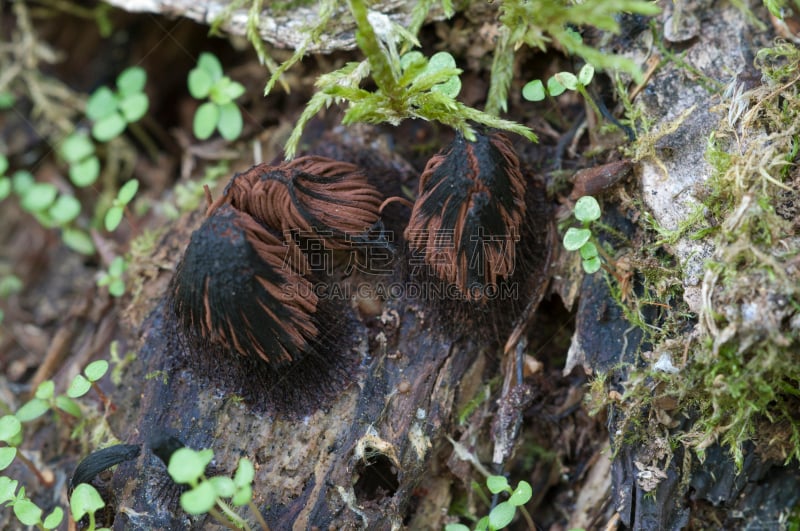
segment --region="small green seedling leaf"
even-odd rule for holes
[[[81,483],[75,487],[70,499],[70,506],[73,517],[75,521],[79,521],[86,515],[97,511],[103,508],[105,504],[101,497],[94,487],[86,483]]]
[[[79,133],[74,133],[67,137],[62,144],[60,151],[63,158],[69,163],[74,163],[82,160],[94,153],[94,146],[90,139],[85,134]]]
[[[38,506],[28,499],[24,498],[16,501],[13,506],[14,513],[21,523],[25,525],[32,526],[40,523],[43,511]]]
[[[85,232],[81,230],[72,228],[65,228],[62,233],[62,241],[71,249],[82,254],[89,256],[95,254],[95,248],[90,236]]]
[[[235,140],[241,134],[243,127],[243,121],[241,113],[235,103],[230,102],[219,106],[219,117],[218,128],[220,133],[223,138],[229,141]]]
[[[102,86],[95,91],[88,99],[86,109],[86,114],[89,119],[96,122],[108,117],[116,112],[118,103],[115,95],[108,87]]]
[[[201,140],[207,140],[213,133],[219,120],[220,112],[219,107],[215,104],[211,102],[205,102],[199,106],[195,114],[193,122],[193,130],[196,137]]]
[[[57,408],[72,416],[79,419],[82,415],[79,405],[73,400],[66,396],[60,395],[55,398],[55,403]]]
[[[488,489],[494,494],[510,489],[509,485],[506,478],[504,476],[492,475],[487,478],[486,484]]]
[[[591,231],[588,229],[571,227],[566,232],[563,240],[563,244],[566,249],[570,251],[578,251],[591,237]]]
[[[135,122],[142,118],[147,112],[149,105],[149,101],[146,95],[142,93],[135,93],[125,97],[119,104],[119,107],[125,120],[129,123]]]
[[[94,123],[92,130],[92,134],[97,141],[107,142],[120,135],[124,130],[127,124],[127,123],[121,114],[115,111],[111,114],[102,118]]]
[[[180,498],[181,507],[189,514],[196,515],[207,513],[215,505],[216,501],[214,489],[211,483],[207,481],[201,483],[196,487],[182,494]]]
[[[567,89],[572,90],[577,90],[578,78],[573,74],[569,72],[559,72],[554,75],[554,77],[558,82],[561,85]]]
[[[29,172],[25,170],[18,170],[11,176],[12,184],[12,188],[15,194],[21,197],[25,196],[30,189],[32,187],[36,184],[33,175]]]
[[[117,87],[121,95],[127,96],[142,92],[145,86],[147,75],[143,68],[137,66],[133,66],[124,70],[117,78]]]
[[[196,482],[203,474],[207,465],[213,460],[213,451],[209,449],[198,451],[193,450],[189,448],[180,448],[174,452],[170,459],[170,463],[168,467],[168,472],[175,482],[183,484],[190,484]]]
[[[213,83],[222,78],[223,74],[222,65],[216,56],[207,52],[202,52],[198,60],[197,66],[208,73],[212,80]]]
[[[555,97],[561,95],[566,89],[556,78],[554,75],[553,77],[549,78],[547,82],[547,91],[551,96]]]
[[[66,393],[67,396],[71,398],[76,398],[80,397],[84,395],[88,392],[91,387],[91,383],[82,375],[78,373],[73,380]]]
[[[16,491],[18,487],[18,480],[13,480],[6,476],[0,476],[0,505],[4,504],[12,500],[16,497]]]
[[[600,218],[601,212],[598,202],[592,196],[584,196],[579,198],[575,205],[574,214],[579,221],[586,222],[594,221]]]
[[[457,523],[450,523],[445,525],[445,531],[470,531],[469,527],[463,524]]]
[[[205,70],[199,67],[190,71],[187,82],[190,94],[196,99],[204,99],[209,95],[213,82],[209,73]]]
[[[224,476],[213,476],[208,481],[212,486],[217,497],[229,498],[235,494],[236,488],[232,479]]]
[[[234,478],[234,483],[236,487],[249,486],[253,481],[255,474],[255,469],[253,465],[249,460],[242,458],[239,462]]]
[[[105,375],[108,370],[109,365],[106,360],[97,360],[87,365],[84,371],[85,376],[90,382],[94,382],[99,380]]]
[[[95,156],[91,156],[81,161],[70,165],[69,174],[70,179],[75,186],[80,187],[84,187],[92,185],[97,179],[100,173],[100,160]]]
[[[544,100],[546,95],[544,86],[541,80],[536,79],[529,82],[523,87],[522,94],[525,99],[529,101],[540,101]]]
[[[506,501],[500,503],[492,509],[489,515],[489,524],[492,529],[501,529],[509,525],[514,517],[516,510],[515,506]]]
[[[139,185],[139,181],[136,179],[131,179],[124,184],[120,189],[117,195],[117,199],[120,203],[124,204],[128,204],[132,199],[135,195],[138,190]]]
[[[17,448],[12,446],[5,447],[0,447],[0,470],[4,470],[12,463],[16,456]],[[0,504],[3,502],[0,500]]]
[[[107,231],[112,232],[118,227],[122,220],[124,216],[124,208],[120,206],[116,205],[109,208],[104,218],[104,225]]]
[[[594,67],[590,64],[586,63],[581,69],[578,75],[578,81],[584,86],[589,85],[593,78],[595,71]]]
[[[39,385],[36,390],[35,397],[42,400],[48,400],[53,397],[55,388],[55,383],[51,380],[46,380]]]
[[[42,212],[51,206],[55,200],[57,195],[57,190],[55,186],[49,183],[34,183],[27,191],[21,201],[21,205],[27,212]]]
[[[6,156],[1,153],[0,154],[0,175],[4,175],[7,170],[9,166],[9,164]]]
[[[0,202],[6,198],[10,195],[12,187],[10,178],[0,176]]]
[[[221,91],[224,96],[225,102],[231,102],[239,97],[245,93],[245,87],[241,83],[230,80],[227,76],[220,81],[225,81],[225,83],[222,83],[222,87]]]
[[[525,481],[520,481],[517,487],[511,495],[508,501],[511,505],[516,506],[522,506],[530,500],[532,496],[532,490],[530,484]]]
[[[47,401],[37,398],[33,398],[18,409],[15,415],[21,422],[28,422],[37,419],[48,411],[50,407]]]
[[[65,225],[77,218],[81,210],[81,203],[73,196],[65,195],[61,195],[49,209],[49,215],[58,226]]]
[[[112,261],[109,267],[109,274],[114,277],[119,277],[125,272],[127,268],[127,264],[123,256],[116,256]]]
[[[596,245],[592,242],[588,240],[580,249],[580,254],[583,260],[589,260],[598,256],[598,251]]]
[[[47,530],[54,529],[58,527],[63,520],[64,514],[62,507],[56,507],[45,519],[43,522],[43,527]]]
[[[582,264],[584,271],[588,274],[592,274],[598,271],[601,267],[601,262],[598,256],[585,260],[583,260]]]

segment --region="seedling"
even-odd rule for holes
[[[592,101],[585,88],[590,83],[593,78],[595,70],[591,64],[587,63],[580,70],[578,76],[566,71],[557,73],[548,79],[546,89],[544,84],[541,80],[537,79],[530,81],[523,87],[522,92],[523,97],[529,101],[541,101],[545,99],[546,95],[556,97],[568,90],[575,90],[581,93],[587,101]]]
[[[532,497],[532,490],[530,484],[525,481],[520,481],[515,489],[511,488],[506,478],[502,476],[488,476],[486,483],[487,487],[492,494],[507,493],[509,496],[508,500],[499,503],[490,511],[489,515],[482,517],[476,524],[474,531],[492,531],[503,529],[513,521],[518,507],[524,506]],[[445,531],[470,531],[470,528],[463,524],[457,523],[445,525]]]
[[[61,523],[63,519],[63,509],[57,507],[42,521],[43,511],[38,506],[27,497],[24,486],[17,491],[19,484],[18,480],[14,480],[6,476],[0,476],[0,506],[5,506],[12,507],[15,515],[22,524],[28,526],[35,526],[39,529],[48,530],[57,528]]]
[[[193,130],[196,137],[201,140],[209,139],[216,129],[225,140],[232,141],[239,137],[243,128],[242,113],[234,101],[245,92],[244,86],[224,75],[222,65],[216,56],[210,53],[204,52],[199,57],[197,67],[190,71],[188,79],[188,87],[191,95],[197,99],[209,99],[197,108],[193,122]]]
[[[143,91],[147,78],[146,72],[140,67],[129,67],[120,74],[117,79],[117,91],[115,92],[105,86],[98,88],[88,99],[86,109],[87,116],[94,122],[92,128],[92,137],[101,142],[107,142],[120,135],[125,129],[128,124],[138,121],[146,114],[149,104],[148,97]]]
[[[581,228],[572,227],[567,230],[563,239],[563,245],[569,251],[579,251],[582,259],[583,268],[586,273],[591,274],[599,270],[602,264],[599,254],[598,246],[593,241],[593,234],[590,227],[592,223],[600,218],[601,212],[599,205],[593,197],[589,196],[579,198],[575,205],[574,214],[577,220],[584,224]]]
[[[89,524],[88,531],[92,531],[96,529],[96,522],[95,513],[105,507],[105,503],[102,498],[94,487],[87,483],[81,483],[75,487],[70,498],[70,507],[73,518],[78,523],[84,516],[88,515],[89,519]],[[107,528],[99,528],[102,530]]]
[[[135,178],[126,182],[119,190],[116,197],[104,218],[104,224],[106,229],[110,232],[114,231],[119,225],[123,217],[126,208],[135,195],[138,190],[139,182]]]
[[[125,292],[125,282],[123,276],[128,267],[128,264],[124,257],[117,256],[112,261],[107,272],[102,272],[97,282],[97,286],[108,286],[109,293],[115,297],[121,297]]]
[[[181,495],[180,504],[187,513],[197,515],[208,513],[221,522],[226,522],[247,530],[251,529],[247,522],[237,514],[222,498],[229,498],[234,506],[248,505],[264,530],[269,528],[252,500],[252,483],[255,472],[253,465],[246,459],[241,458],[233,479],[223,476],[205,477],[205,469],[214,457],[213,451],[209,449],[198,451],[185,447],[175,450],[169,459],[168,473],[176,483],[187,484],[192,488]]]

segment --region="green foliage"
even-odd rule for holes
[[[485,484],[492,494],[505,493],[509,495],[508,499],[497,504],[488,515],[478,519],[474,531],[493,531],[506,528],[514,519],[518,507],[524,506],[532,497],[532,490],[530,484],[525,481],[520,481],[515,489],[511,488],[506,478],[502,476],[489,476]],[[458,523],[452,523],[445,526],[445,531],[470,531],[468,526]]]
[[[138,190],[139,182],[135,178],[125,183],[119,190],[116,197],[104,218],[104,224],[107,231],[113,232],[119,225],[123,217],[126,207],[133,198]]]
[[[583,196],[575,203],[574,215],[577,220],[582,222],[583,226],[579,228],[571,227],[567,230],[563,238],[563,245],[569,251],[579,251],[581,255],[584,272],[591,274],[597,272],[602,264],[597,246],[592,240],[594,236],[590,227],[592,223],[600,218],[601,212],[599,205],[592,196]]]
[[[145,115],[149,106],[149,100],[143,90],[147,79],[146,72],[140,67],[129,67],[118,76],[116,92],[105,86],[99,88],[89,97],[86,107],[86,116],[93,121],[92,136],[100,142],[107,142],[119,136],[129,124],[137,121]]]
[[[60,148],[60,153],[62,157],[69,165],[69,175],[70,179],[74,185],[80,188],[86,187],[94,184],[100,173],[100,162],[95,153],[95,147],[88,135],[81,132],[75,132],[65,139]]]
[[[109,293],[115,297],[121,297],[125,292],[126,287],[124,278],[124,274],[128,267],[128,263],[124,257],[118,256],[112,260],[108,270],[101,273],[97,281],[97,286],[108,286]]]
[[[202,140],[209,139],[216,129],[225,140],[232,141],[239,137],[243,128],[243,121],[241,111],[233,101],[245,92],[244,86],[224,75],[223,68],[217,57],[210,53],[204,51],[199,57],[197,66],[190,71],[188,78],[188,86],[190,94],[197,99],[208,99],[197,108],[193,122],[193,130],[196,137]]]
[[[316,81],[318,92],[311,98],[294,128],[285,148],[287,160],[294,156],[305,124],[321,110],[335,103],[347,102],[347,109],[343,118],[343,124],[362,122],[399,124],[403,119],[416,118],[440,122],[462,132],[467,139],[475,139],[470,121],[494,128],[509,130],[535,141],[536,137],[529,128],[467,106],[455,99],[460,89],[460,71],[451,55],[446,52],[440,52],[429,58],[416,51],[401,54],[401,49],[420,45],[412,33],[391,21],[386,15],[369,11],[363,0],[352,0],[350,7],[357,24],[356,42],[367,59],[359,63],[349,63],[340,69],[321,76]],[[373,93],[359,86],[369,75],[378,87]]]
[[[175,451],[171,457],[168,468],[169,474],[176,483],[188,485],[192,487],[181,495],[180,502],[183,509],[188,513],[194,515],[210,513],[218,519],[225,518],[227,522],[240,528],[251,529],[246,521],[233,511],[222,498],[229,498],[234,506],[249,505],[263,527],[267,527],[252,500],[252,483],[255,473],[253,465],[247,459],[241,458],[233,479],[223,476],[205,477],[205,469],[214,457],[213,451],[209,449],[199,451],[184,447]],[[221,515],[216,508],[222,511]]]
[[[486,109],[488,113],[496,114],[507,109],[507,93],[513,77],[514,52],[523,44],[543,51],[555,40],[566,53],[578,55],[595,67],[606,70],[620,70],[628,73],[640,82],[642,75],[637,65],[630,59],[604,53],[583,43],[579,35],[571,27],[593,26],[601,30],[615,33],[619,32],[618,15],[625,12],[647,15],[656,15],[660,10],[654,3],[638,0],[588,0],[578,3],[565,0],[549,0],[534,2],[523,0],[506,0],[500,4],[500,20],[502,27],[493,60],[489,92]]]
[[[593,78],[595,70],[592,65],[587,63],[582,68],[577,76],[569,72],[560,72],[550,77],[547,81],[547,89],[542,81],[537,79],[529,82],[522,88],[522,94],[525,99],[531,101],[540,101],[544,99],[547,94],[554,97],[558,96],[567,90],[578,90],[589,102],[591,100],[586,93],[585,88]]]
[[[88,515],[89,519],[89,525],[88,530],[96,530],[96,522],[95,513],[105,507],[105,503],[95,488],[87,483],[81,483],[75,487],[70,498],[70,507],[73,518],[78,523],[83,517]]]
[[[19,482],[6,476],[0,476],[0,507],[4,506],[11,507],[15,515],[19,522],[26,526],[35,526],[40,529],[48,530],[57,528],[61,523],[63,519],[63,509],[57,507],[42,521],[43,511],[38,506],[27,497],[24,487],[19,487]]]

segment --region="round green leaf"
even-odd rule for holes
[[[129,123],[135,122],[142,118],[148,110],[149,102],[148,97],[143,93],[135,93],[125,97],[119,104],[120,109],[125,120]]]
[[[170,475],[176,483],[186,484],[195,482],[202,476],[208,463],[213,459],[213,451],[209,449],[198,451],[186,447],[176,450],[171,457],[168,469]]]
[[[1,201],[8,197],[10,194],[12,186],[11,185],[11,179],[4,177],[0,177],[0,201]]]
[[[83,417],[79,406],[74,400],[66,396],[60,395],[55,397],[55,403],[57,408],[76,418]]]
[[[580,254],[583,259],[587,260],[595,257],[599,254],[596,246],[592,241],[587,241],[580,249]]]
[[[117,109],[117,99],[113,92],[107,86],[102,86],[95,91],[88,99],[86,107],[86,114],[89,119],[95,122],[99,121],[115,113]]]
[[[53,397],[54,393],[55,383],[51,380],[46,380],[39,385],[36,390],[35,397],[43,400],[47,400]]]
[[[215,505],[216,501],[214,489],[210,482],[203,482],[196,487],[182,494],[180,498],[181,507],[189,514],[196,515],[207,513]]]
[[[94,487],[86,483],[81,483],[75,487],[70,499],[70,504],[71,512],[75,521],[78,521],[88,514],[93,513],[105,507],[105,504],[101,497]]]
[[[64,225],[76,219],[80,213],[81,209],[81,204],[74,196],[66,195],[61,195],[49,209],[49,213],[54,222],[58,225]]]
[[[478,521],[475,525],[475,531],[487,531],[489,528],[489,516],[485,516],[478,520]]]
[[[15,194],[21,197],[25,196],[30,188],[35,184],[35,180],[32,174],[26,170],[18,170],[11,176],[12,184],[12,188]]]
[[[0,470],[4,470],[12,463],[16,456],[17,448],[12,446],[6,447],[0,447]],[[1,499],[0,503],[2,503]]]
[[[1,505],[15,498],[18,485],[18,480],[13,480],[6,476],[0,476],[0,505]]]
[[[213,84],[210,74],[205,70],[199,67],[190,71],[187,81],[190,94],[196,99],[203,99],[207,97]]]
[[[13,107],[16,101],[16,97],[13,93],[6,91],[0,91],[0,109],[9,109]]]
[[[95,248],[91,237],[85,232],[79,229],[71,228],[64,228],[62,234],[62,241],[71,249],[82,254],[89,256],[95,254]]]
[[[546,96],[544,86],[541,80],[536,79],[529,82],[524,86],[522,90],[522,94],[523,98],[529,101],[540,101],[544,100]]]
[[[223,77],[223,73],[222,65],[216,56],[207,52],[205,52],[200,54],[197,65],[201,69],[206,71],[211,78],[212,84]]]
[[[224,476],[216,476],[209,479],[208,481],[212,486],[217,497],[230,498],[236,492],[236,488],[232,479]]]
[[[78,374],[73,380],[66,393],[67,396],[71,398],[76,398],[80,397],[84,395],[88,392],[91,387],[91,383],[82,375]]]
[[[109,274],[113,277],[120,277],[124,273],[127,268],[127,264],[125,260],[122,256],[116,256],[112,261],[109,267]]]
[[[114,278],[108,285],[109,294],[115,297],[121,297],[125,292],[125,284],[123,279],[119,278]]]
[[[10,446],[15,444],[21,432],[22,428],[21,422],[15,415],[4,415],[0,420],[0,441],[7,442]]]
[[[239,488],[230,500],[236,506],[242,506],[248,504],[252,499],[252,488],[249,484]]]
[[[100,379],[105,375],[108,369],[109,365],[106,360],[96,360],[88,365],[84,370],[84,373],[88,380],[92,382],[98,381]]]
[[[236,99],[242,95],[245,91],[245,87],[240,83],[235,81],[231,81],[229,78],[225,77],[228,81],[224,86],[224,93],[228,101],[232,101]]]
[[[219,117],[218,128],[222,137],[228,141],[232,141],[239,137],[243,128],[243,122],[241,112],[234,102],[219,106]]]
[[[105,142],[109,141],[118,136],[123,132],[127,124],[121,113],[115,112],[94,123],[92,130],[92,134],[97,141]]]
[[[450,523],[445,525],[445,531],[470,531],[470,528],[463,524],[457,523]]]
[[[447,68],[456,68],[456,62],[452,55],[445,51],[441,51],[434,54],[430,59],[428,63],[428,67],[426,70],[435,72]]]
[[[586,260],[583,260],[582,264],[584,271],[588,274],[592,274],[598,271],[601,267],[601,261],[598,257],[594,257]]]
[[[138,190],[139,185],[139,181],[136,179],[131,179],[122,186],[117,194],[117,200],[124,205],[127,205],[132,199],[135,195]]]
[[[143,91],[147,77],[146,71],[142,68],[137,66],[133,66],[124,70],[117,78],[117,87],[121,95],[128,96],[136,93],[140,93]]]
[[[28,499],[20,499],[15,502],[13,506],[14,513],[21,523],[30,526],[35,525],[39,523],[43,512],[38,506]]]
[[[61,145],[60,151],[62,156],[67,162],[72,163],[82,160],[94,153],[94,145],[87,135],[80,133],[74,133],[67,137]]]
[[[21,205],[27,212],[40,212],[45,210],[51,206],[55,200],[57,195],[57,190],[55,186],[49,183],[35,183],[26,192],[21,201]]]
[[[402,56],[400,59],[400,66],[403,71],[407,70],[410,66],[420,64],[425,61],[425,57],[421,52],[417,51],[410,51]]]
[[[556,97],[563,93],[566,89],[556,78],[554,75],[553,77],[549,78],[547,82],[547,91],[551,96]]]
[[[500,503],[493,509],[491,511],[489,515],[489,524],[491,529],[501,529],[509,525],[513,519],[516,511],[515,506],[506,501]]]
[[[1,153],[0,154],[0,175],[4,175],[7,170],[9,165],[6,156]]]
[[[507,480],[504,476],[493,475],[488,477],[486,483],[489,490],[494,494],[501,492],[509,488]]]
[[[212,135],[217,125],[219,119],[220,113],[219,107],[215,104],[211,102],[206,102],[199,106],[195,113],[193,123],[193,130],[196,137],[201,140],[206,140]]]
[[[106,213],[104,220],[104,225],[107,231],[112,232],[118,227],[124,215],[124,211],[123,207],[119,206],[112,206]]]
[[[69,170],[69,177],[73,184],[78,187],[85,187],[93,184],[97,179],[100,173],[100,160],[95,156],[90,156],[84,160],[71,164]]]
[[[62,507],[56,507],[45,519],[43,523],[43,527],[48,530],[53,529],[59,526],[63,519],[64,513]]]
[[[576,219],[583,222],[590,222],[599,219],[601,215],[600,207],[597,201],[591,196],[584,196],[579,198],[575,205],[574,212]]]
[[[19,408],[15,414],[18,419],[22,422],[28,422],[36,419],[48,411],[50,407],[47,401],[38,398],[34,398]]]
[[[566,249],[570,251],[576,251],[582,247],[591,237],[591,231],[588,229],[572,227],[568,229],[564,236],[563,244]]]
[[[590,64],[586,63],[581,69],[578,75],[578,80],[582,85],[586,86],[590,83],[593,78],[595,71],[594,67]]]
[[[532,490],[530,484],[525,481],[520,481],[517,487],[514,491],[509,498],[508,502],[514,506],[520,506],[525,504],[531,499],[532,495]]]
[[[248,460],[244,458],[241,458],[234,476],[234,482],[237,488],[250,485],[254,479],[255,469],[252,463]]]
[[[572,90],[576,90],[578,81],[577,77],[573,74],[569,72],[559,72],[554,75],[554,78],[563,86],[567,89]]]
[[[452,76],[447,82],[441,83],[435,85],[431,87],[431,92],[439,92],[451,98],[456,98],[460,92],[461,86],[461,82],[459,76]]]

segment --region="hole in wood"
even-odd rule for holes
[[[354,486],[354,493],[359,501],[380,501],[395,494],[399,486],[399,481],[397,475],[397,470],[388,457],[371,447],[367,447],[364,452],[365,456],[356,466],[357,479]]]

